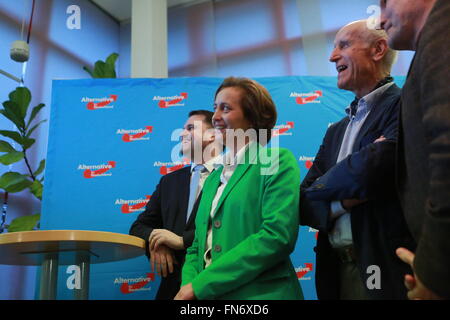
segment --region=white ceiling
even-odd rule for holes
[[[117,20],[121,22],[121,21],[125,21],[131,19],[131,4],[132,0],[90,0],[107,12]],[[180,5],[184,5],[189,3],[198,2],[198,0],[167,0],[168,7],[171,7]],[[156,1],[154,0],[147,0],[150,1]]]

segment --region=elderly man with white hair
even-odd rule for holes
[[[414,250],[415,245],[405,222],[395,190],[394,171],[400,89],[394,83],[390,71],[397,54],[388,47],[386,32],[369,28],[366,20],[351,23],[340,29],[336,36],[330,62],[335,63],[338,74],[337,87],[355,93],[355,99],[346,110],[347,116],[328,128],[313,165],[304,179],[300,191],[300,221],[302,225],[308,225],[319,230],[316,252],[316,288],[319,299],[406,299],[406,290],[403,284],[403,274],[410,271],[409,265],[401,264],[394,251],[400,246]]]

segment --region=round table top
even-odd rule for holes
[[[44,231],[31,231],[0,234],[0,264],[15,265],[23,265],[34,266],[41,265],[44,259],[50,255],[57,256],[59,265],[67,265],[76,264],[76,258],[88,254],[90,258],[90,263],[99,263],[110,262],[138,257],[145,253],[145,241],[138,237],[117,233],[97,231],[73,230],[46,230]]]

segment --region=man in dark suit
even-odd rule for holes
[[[368,29],[366,21],[358,21],[345,26],[337,33],[330,61],[336,64],[339,88],[353,92],[357,97],[346,110],[348,116],[329,127],[311,168],[301,184],[300,207],[300,221],[302,225],[308,225],[319,230],[316,252],[316,288],[319,299],[406,299],[402,274],[410,269],[395,257],[395,249],[400,245],[414,249],[414,243],[408,231],[394,188],[394,156],[397,134],[397,119],[400,90],[393,82],[389,72],[395,59],[395,52],[388,48],[385,31]]]
[[[194,238],[195,226],[195,217],[202,186],[208,175],[214,169],[213,164],[219,151],[212,126],[212,120],[213,112],[202,110],[197,110],[189,113],[189,117],[181,134],[181,152],[183,156],[191,160],[191,166],[183,168],[162,177],[144,211],[131,226],[129,233],[146,240],[146,252],[151,262],[152,270],[156,270],[163,277],[156,297],[157,300],[173,299],[180,288],[181,280],[181,271],[187,248],[191,245]]]
[[[397,153],[397,176],[399,196],[408,225],[418,245],[415,254],[404,248],[397,249],[398,256],[413,268],[414,274],[405,275],[405,284],[408,289],[408,298],[413,299],[434,299],[443,298],[450,299],[450,119],[450,39],[449,35],[450,25],[450,0],[400,0],[392,1],[382,0],[380,4],[382,12],[381,19],[381,27],[387,31],[389,44],[397,50],[416,50],[401,97],[402,101],[400,119],[399,139]]]

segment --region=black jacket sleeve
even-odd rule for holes
[[[428,161],[430,172],[426,205],[421,237],[418,242],[418,246],[414,262],[415,270],[419,278],[428,288],[444,298],[450,298],[450,150],[450,93],[449,89],[450,73],[448,61],[450,56],[448,31],[450,27],[450,1],[438,0],[422,33],[419,47],[420,55],[416,58],[420,67],[419,73],[421,77],[420,88],[421,105],[423,114],[423,122],[429,150],[429,157]]]
[[[149,239],[151,232],[155,229],[159,229],[163,227],[163,222],[161,210],[161,200],[160,198],[161,194],[160,190],[163,180],[161,179],[145,208],[145,211],[140,214],[135,222],[130,226],[129,234],[141,238],[146,241],[146,254],[149,258],[149,249],[148,251],[149,243]]]

